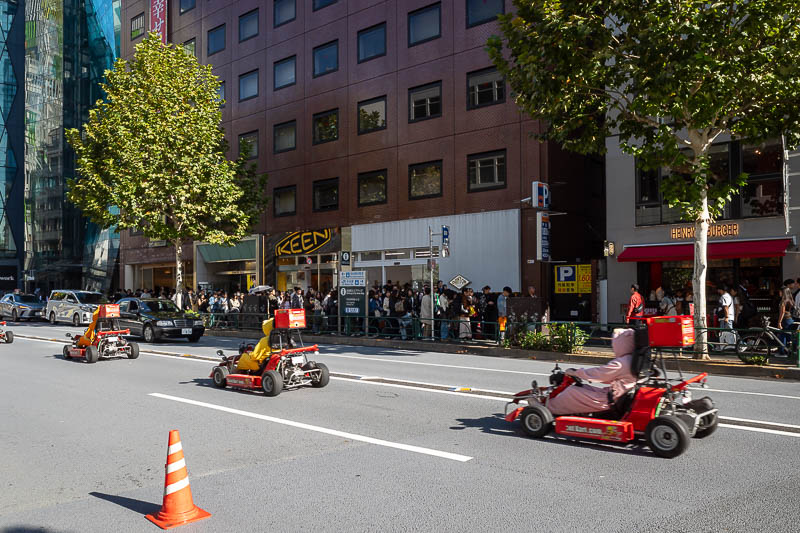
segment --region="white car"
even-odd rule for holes
[[[60,322],[69,322],[76,327],[91,323],[92,315],[98,305],[109,303],[107,299],[102,293],[89,291],[69,290],[53,290],[46,306],[44,316],[53,324]]]

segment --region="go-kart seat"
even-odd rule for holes
[[[629,410],[633,402],[636,393],[639,387],[638,382],[637,385],[619,398],[617,400],[610,409],[601,412],[593,413],[589,416],[593,418],[607,419],[610,420],[619,420],[625,416]]]

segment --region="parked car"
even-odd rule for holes
[[[203,320],[198,316],[190,312],[181,311],[171,300],[150,298],[151,299],[129,298],[123,298],[118,301],[120,308],[120,327],[124,329],[130,329],[131,334],[143,337],[144,341],[149,343],[165,337],[185,337],[191,342],[197,342],[204,334],[204,327]]]
[[[9,316],[13,322],[21,319],[38,319],[42,317],[45,304],[39,300],[36,296],[29,294],[19,294],[9,293],[0,298],[0,316],[4,317]]]
[[[53,290],[45,308],[45,315],[53,325],[59,322],[71,322],[73,326],[88,325],[92,320],[92,315],[99,305],[109,303],[107,299],[102,293],[89,291],[69,290]]]

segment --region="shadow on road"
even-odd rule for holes
[[[118,505],[126,508],[138,514],[147,515],[145,514],[157,513],[161,508],[159,504],[134,499],[121,496],[95,492],[90,492],[89,494],[95,497]]]
[[[61,530],[52,529],[47,527],[41,526],[13,525],[15,526],[8,526],[0,529],[0,533],[60,533]]]

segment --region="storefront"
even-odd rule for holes
[[[126,279],[131,279],[132,283],[126,284],[126,288],[137,289],[145,289],[158,291],[162,289],[174,289],[176,282],[176,272],[175,261],[171,262],[126,265]],[[193,287],[194,280],[193,271],[193,262],[190,260],[184,262],[183,275],[184,287]]]
[[[243,240],[232,246],[217,245],[202,243],[195,243],[194,250],[195,277],[198,289],[223,290],[230,293],[237,292],[245,292],[257,283],[257,272],[258,242],[260,237],[253,236]]]
[[[283,291],[298,287],[305,291],[312,290],[324,293],[334,288],[338,265],[338,255],[341,250],[341,230],[337,228],[324,228],[322,229],[284,233],[267,238],[264,248],[264,278],[266,283],[273,286],[279,291]]]

